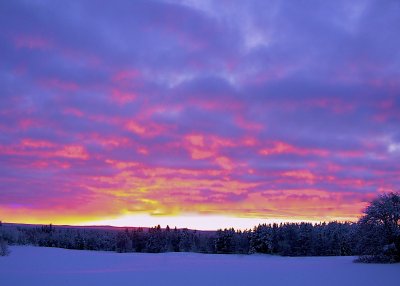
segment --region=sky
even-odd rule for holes
[[[217,1],[197,0],[73,1],[0,1],[0,220],[8,222],[68,224],[101,224],[142,226],[165,225],[203,229],[226,227],[248,228],[261,222],[357,220],[368,202],[381,193],[400,189],[400,2],[395,0],[369,1]]]

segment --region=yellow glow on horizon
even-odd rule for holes
[[[210,214],[194,212],[190,213],[174,212],[167,214],[150,214],[145,212],[137,213],[128,212],[110,217],[95,214],[86,216],[82,215],[68,216],[62,214],[62,213],[50,215],[44,210],[34,213],[24,209],[9,211],[0,209],[0,217],[3,222],[31,224],[47,224],[60,225],[83,226],[91,226],[95,225],[100,226],[133,227],[152,227],[159,225],[164,228],[168,225],[172,228],[185,228],[203,230],[214,230],[228,228],[232,227],[239,230],[251,229],[260,224],[266,223],[266,224],[291,222],[295,223],[304,222],[316,223],[320,222],[341,221],[355,221],[359,219],[359,216],[355,215],[342,216],[338,213],[333,213],[328,216],[295,216],[291,217],[278,215],[265,217],[259,216],[255,214],[224,214],[218,213],[214,214]]]
[[[354,218],[325,218],[324,220],[318,219],[302,219],[280,218],[264,218],[240,217],[217,215],[204,215],[194,214],[188,214],[176,216],[156,216],[147,214],[133,215],[133,214],[121,216],[117,218],[93,221],[76,224],[85,226],[94,225],[106,225],[122,227],[152,227],[159,225],[164,229],[167,225],[170,227],[185,228],[201,230],[214,230],[228,228],[232,227],[238,230],[252,229],[253,227],[264,223],[268,224],[277,223],[284,223],[288,222],[292,223],[307,222],[316,223],[324,221],[354,221]]]

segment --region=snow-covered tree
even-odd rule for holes
[[[132,241],[129,236],[129,232],[128,229],[125,229],[125,231],[121,231],[117,233],[116,240],[116,251],[120,253],[128,252],[132,252]]]
[[[10,252],[8,246],[7,241],[2,238],[0,238],[0,256],[7,256]]]
[[[181,230],[180,235],[179,246],[179,250],[182,252],[189,252],[193,250],[193,236],[192,232],[185,228]]]
[[[267,226],[266,224],[261,224],[253,229],[252,236],[251,234],[249,245],[249,252],[252,253],[271,253],[271,234],[272,230],[270,225]]]
[[[370,205],[364,210],[364,215],[359,222],[361,236],[360,234],[361,252],[364,254],[372,255],[373,260],[385,261],[389,262],[400,261],[400,193],[387,193],[381,195],[370,203]]]
[[[386,237],[389,242],[393,242],[399,234],[400,224],[400,194],[396,193],[389,193],[378,196],[379,197],[372,201],[370,205],[366,208],[364,217],[360,220],[363,223],[378,225],[382,226]]]

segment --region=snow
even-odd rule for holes
[[[100,252],[71,250],[25,246],[13,246],[9,257],[0,257],[0,286],[16,285],[20,286],[29,285],[75,285],[108,285],[200,285],[204,286],[213,285],[294,285],[298,286],[305,285],[341,286],[350,285],[395,285],[400,271],[400,264],[383,265],[375,264],[360,264],[352,262],[355,257],[303,257],[299,258],[262,255],[221,255],[186,253],[167,253],[157,254]]]

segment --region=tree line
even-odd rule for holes
[[[28,226],[8,224],[2,224],[2,236],[4,240],[13,245],[32,245],[46,247],[53,247],[84,250],[97,250],[123,252],[146,252],[150,253],[173,252],[191,252],[225,254],[249,254],[256,253],[277,254],[287,256],[314,256],[337,255],[353,255],[358,254],[354,238],[355,224],[349,223],[330,222],[318,224],[303,223],[261,224],[251,230],[240,231],[232,228],[214,231],[201,231],[185,229],[172,229],[168,226],[164,229],[159,226],[148,228],[110,228],[98,229],[69,227],[48,225],[36,226]]]
[[[313,224],[304,222],[300,223],[261,224],[250,230],[221,229],[217,231],[201,231],[166,227],[165,230],[159,226],[151,228],[111,228],[71,227],[47,225],[39,226],[28,226],[9,224],[3,224],[0,228],[0,245],[6,241],[10,244],[23,245],[30,245],[71,249],[112,251],[121,252],[146,252],[150,253],[173,252],[191,252],[225,254],[252,254],[256,253],[273,254],[285,256],[360,256],[359,261],[364,262],[393,262],[400,261],[400,196],[397,192],[378,196],[366,209],[364,215],[357,223],[341,222],[334,222]]]

